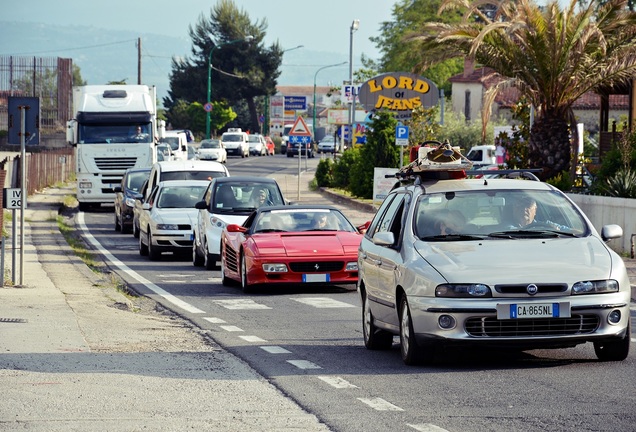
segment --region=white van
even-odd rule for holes
[[[183,131],[164,131],[158,142],[167,144],[171,147],[172,155],[173,160],[188,160],[188,142],[186,133]]]
[[[227,132],[223,133],[221,137],[221,141],[226,150],[228,156],[231,155],[236,155],[244,158],[250,156],[249,149],[248,135],[239,128],[229,128]]]
[[[156,162],[152,167],[148,179],[141,188],[140,192],[135,198],[135,202],[133,218],[133,234],[137,239],[139,235],[139,215],[142,210],[142,204],[147,200],[154,188],[159,182],[169,180],[211,180],[218,177],[229,177],[230,173],[224,164],[214,161],[192,160],[177,160],[175,161],[168,161]]]

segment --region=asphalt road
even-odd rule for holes
[[[360,303],[353,285],[324,289],[300,287],[265,289],[254,294],[243,294],[239,287],[223,287],[219,271],[206,271],[187,260],[166,256],[159,262],[151,262],[138,254],[137,240],[130,234],[115,234],[111,209],[106,206],[100,210],[79,214],[79,222],[104,252],[107,262],[135,290],[154,299],[207,332],[225,349],[238,356],[303,407],[336,431],[473,431],[546,430],[565,431],[634,430],[636,399],[633,383],[636,379],[636,351],[623,362],[603,363],[597,361],[591,344],[568,349],[519,352],[464,350],[450,350],[442,354],[435,365],[424,367],[408,367],[401,362],[397,337],[391,352],[366,351],[362,340]],[[228,167],[233,176],[243,174],[270,176],[285,179],[281,187],[288,198],[310,198],[305,187],[297,188],[298,159],[277,155],[273,157],[229,158]],[[302,181],[310,181],[317,159],[301,162]],[[356,223],[370,216],[352,209],[349,213]]]

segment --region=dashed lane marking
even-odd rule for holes
[[[347,308],[356,307],[356,306],[340,301],[329,298],[321,297],[315,297],[311,298],[290,298],[292,300],[318,308]]]
[[[220,326],[220,328],[229,332],[243,332],[244,330],[237,326],[229,325],[227,326]]]
[[[350,383],[344,379],[340,377],[332,376],[318,376],[318,378],[333,387],[339,389],[354,388],[358,388],[357,386]]]
[[[227,309],[234,310],[259,309],[272,309],[271,307],[261,304],[257,303],[250,299],[232,299],[230,300],[213,300],[214,303]]]
[[[287,362],[295,366],[300,369],[321,369],[321,367],[317,365],[316,364],[306,360],[287,360]]]
[[[406,425],[414,429],[419,432],[448,432],[448,430],[444,429],[433,424],[419,424],[415,425],[406,423],[408,424]]]
[[[239,338],[248,342],[255,343],[263,343],[268,341],[264,339],[257,336],[243,335],[245,336],[239,336]]]
[[[366,404],[372,408],[378,411],[404,411],[403,409],[397,406],[392,404],[385,400],[381,398],[359,398],[357,399]]]
[[[226,321],[220,318],[212,317],[204,317],[203,319],[211,323],[216,324],[221,324],[226,323]]]
[[[274,354],[291,354],[291,351],[288,350],[279,346],[261,346],[260,348],[269,353]]]

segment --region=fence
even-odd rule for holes
[[[49,186],[62,182],[68,182],[75,174],[75,160],[73,148],[64,148],[60,149],[50,149],[26,154],[25,162],[26,168],[26,190],[28,196]],[[21,157],[20,153],[12,152],[2,152],[3,160],[0,161],[0,170],[6,171],[5,188],[17,188],[21,187]]]
[[[12,96],[29,97],[40,97],[40,134],[46,134],[64,131],[66,123],[72,116],[72,96],[73,74],[72,59],[68,59],[52,57],[46,58],[10,56],[0,56],[0,131],[8,131],[8,98]]]

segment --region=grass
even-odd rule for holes
[[[96,262],[94,254],[87,248],[83,240],[78,236],[74,227],[66,223],[66,222],[63,216],[58,215],[56,219],[59,230],[73,251],[92,271],[102,273],[103,266]]]

